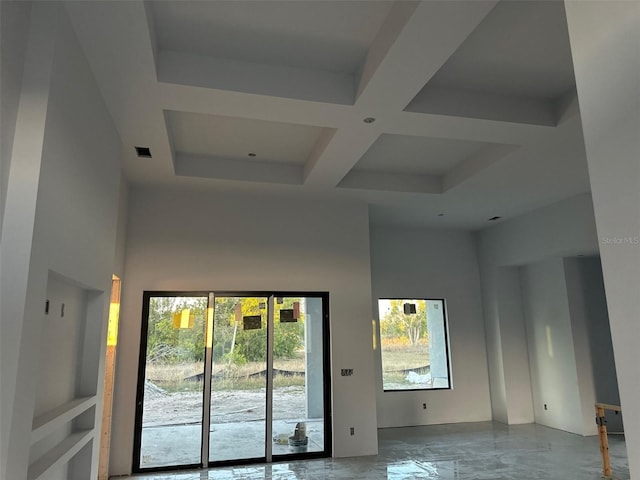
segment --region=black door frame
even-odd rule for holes
[[[287,454],[273,455],[272,462],[331,457],[332,453],[331,373],[329,297],[329,292],[289,291],[218,291],[214,290],[192,291],[144,291],[143,292],[143,301],[137,383],[132,466],[132,473],[143,473],[161,471],[170,471],[209,468],[224,466],[249,464],[266,463],[266,458],[246,459],[209,462],[206,468],[203,463],[141,468],[140,462],[142,435],[142,425],[144,394],[144,385],[148,337],[149,304],[152,297],[208,297],[207,309],[214,307],[216,297],[242,297],[246,298],[263,297],[304,297],[321,299],[323,316],[322,320],[323,372],[324,436],[324,450],[319,452],[303,452]],[[204,402],[205,388],[203,383],[203,422],[205,421]],[[208,367],[207,355],[205,355],[205,372]]]

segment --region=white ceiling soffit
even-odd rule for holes
[[[479,169],[486,168],[492,163],[497,161],[518,148],[517,146],[474,141],[454,140],[402,135],[382,134],[362,157],[340,183],[340,187],[371,189],[410,191],[421,193],[441,193],[457,185]]]
[[[563,1],[504,1],[499,3],[450,58],[407,107],[408,111],[434,113],[547,125],[556,125],[558,121],[559,104],[567,93],[573,90],[575,83]]]
[[[589,190],[562,1],[383,1],[257,1],[65,2],[66,8],[123,142],[123,171],[132,185],[140,185],[330,199],[354,199],[371,204],[372,219],[459,228],[481,228],[491,215],[512,216]],[[133,146],[150,147],[153,159],[137,158]]]
[[[302,184],[303,168],[320,136],[326,129],[306,125],[275,122],[242,118],[171,111],[165,111],[167,130],[173,151],[176,175],[260,182]]]
[[[364,64],[369,49],[394,4],[390,1],[258,1],[245,0],[202,2],[162,1],[150,3],[159,53],[158,79],[166,82],[343,104],[353,104],[358,75]]]

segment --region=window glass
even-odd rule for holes
[[[380,342],[383,376],[383,387],[385,391],[400,390],[435,389],[451,389],[449,356],[445,304],[443,299],[380,299],[378,304],[379,318]]]

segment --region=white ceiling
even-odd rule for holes
[[[472,91],[540,98],[554,99],[564,94],[575,85],[563,2],[555,1],[522,1],[518,2],[500,2],[473,33],[463,43],[428,84],[429,87],[453,88]]]
[[[222,157],[244,160],[248,158],[255,161],[265,162],[305,164],[323,128],[296,124],[289,124],[241,118],[170,111],[166,111],[168,132],[175,152],[196,155]]]
[[[233,1],[159,1],[150,3],[159,49],[253,62],[331,71],[343,73],[354,73],[360,68],[365,59],[368,49],[388,14],[394,2],[388,1],[292,1],[237,0]]]
[[[68,1],[66,8],[122,139],[124,170],[130,184],[229,192],[247,195],[278,195],[294,200],[305,196],[328,201],[349,199],[368,203],[373,224],[482,229],[494,215],[509,218],[589,190],[589,184],[562,1],[438,1],[408,2],[298,0],[294,1],[151,1],[153,2]],[[136,158],[133,146],[150,146],[153,159]],[[374,123],[363,123],[365,117],[375,117]]]
[[[351,171],[361,171],[391,173],[427,175],[442,175],[451,170],[465,160],[479,153],[487,144],[480,142],[442,139],[417,136],[382,134],[361,158]]]

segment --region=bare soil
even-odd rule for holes
[[[160,426],[198,423],[202,422],[203,397],[201,392],[182,392],[168,393],[148,382],[145,389],[143,426]],[[248,421],[264,418],[265,406],[265,389],[257,390],[234,390],[214,391],[212,395],[212,404],[211,419],[212,423],[224,423]],[[305,396],[305,388],[301,386],[288,386],[274,389],[274,410],[279,418],[303,418],[306,407]]]

